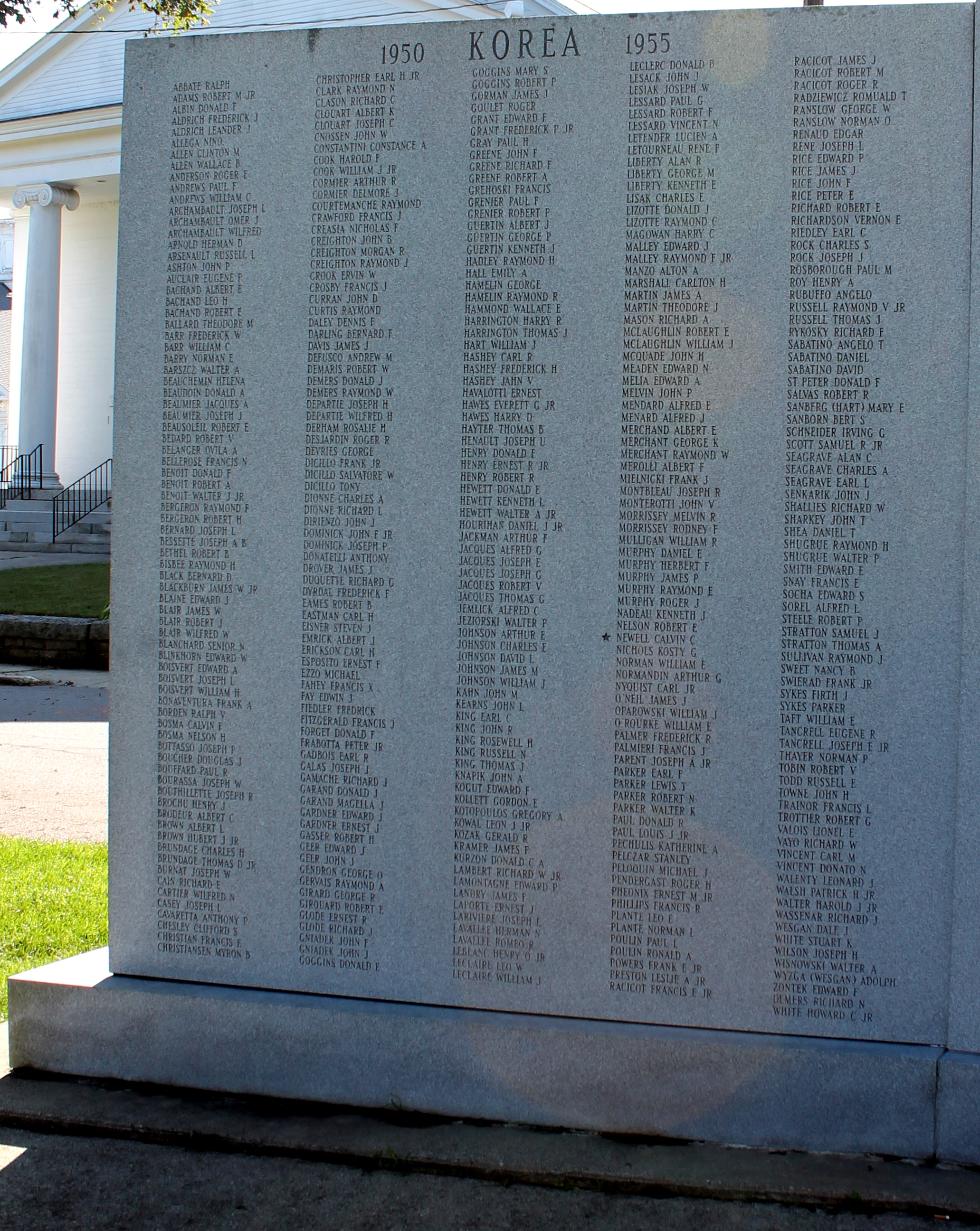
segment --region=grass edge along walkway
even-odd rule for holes
[[[72,616],[102,618],[109,602],[109,563],[103,561],[64,566],[41,566],[0,571],[0,613],[14,615]]]
[[[0,1022],[7,1018],[7,976],[107,944],[108,927],[107,894],[107,847],[105,843],[47,842],[0,836]]]

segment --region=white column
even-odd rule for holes
[[[78,193],[68,186],[56,184],[35,184],[18,187],[13,194],[14,208],[30,207],[26,269],[23,284],[23,329],[18,444],[22,452],[28,452],[40,443],[43,447],[43,487],[61,487],[55,465],[59,330],[60,272],[62,207],[75,210],[79,202]]]

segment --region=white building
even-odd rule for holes
[[[12,280],[13,246],[13,219],[0,219],[0,466],[7,460],[8,455],[5,451],[8,439],[9,398],[10,322],[12,314],[10,296]]]
[[[142,11],[130,12],[124,3],[105,17],[88,4],[0,73],[0,204],[14,209],[14,224],[8,438],[26,452],[43,444],[46,485],[70,484],[112,455],[113,353],[124,42],[142,35],[154,20]],[[202,37],[225,30],[345,25],[526,16],[566,15],[572,11],[556,0],[489,0],[485,4],[444,0],[221,0]]]

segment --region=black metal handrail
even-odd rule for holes
[[[39,444],[29,453],[18,454],[0,470],[0,508],[4,508],[9,499],[29,499],[35,486],[40,489],[42,485],[43,463],[43,446]]]
[[[8,497],[16,461],[20,455],[17,451],[17,446],[4,446],[3,452],[0,456],[0,509],[4,508]],[[13,450],[12,454],[8,450]]]
[[[55,495],[52,502],[52,541],[56,540],[58,536],[108,500],[111,495],[111,481],[112,459],[109,458]]]

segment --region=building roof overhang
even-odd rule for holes
[[[14,188],[24,183],[49,182],[107,181],[107,196],[118,195],[122,113],[121,103],[108,106],[0,122],[0,203],[9,207]],[[98,190],[93,189],[85,194],[88,199]]]

